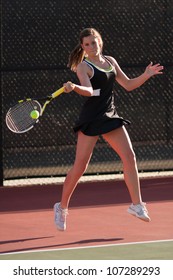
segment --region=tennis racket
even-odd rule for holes
[[[9,109],[6,115],[6,124],[7,126],[12,132],[17,133],[24,133],[28,131],[33,128],[36,123],[38,123],[39,119],[43,114],[44,110],[45,111],[46,107],[53,99],[57,97],[64,92],[64,86],[53,93],[49,96],[42,98],[37,99],[39,100],[28,98],[24,100],[19,100],[18,103]],[[43,105],[41,105],[39,101],[44,101]]]

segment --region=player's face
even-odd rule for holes
[[[101,50],[99,45],[99,41],[98,38],[92,35],[88,36],[83,38],[83,42],[81,46],[82,46],[83,49],[88,56],[95,56],[100,54],[100,50]]]

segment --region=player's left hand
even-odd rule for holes
[[[153,62],[152,62],[146,67],[145,72],[145,73],[151,77],[152,76],[160,74],[163,74],[163,71],[161,71],[165,68],[163,66],[158,63],[153,65]]]

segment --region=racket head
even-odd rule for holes
[[[20,101],[15,105],[9,109],[6,115],[6,124],[7,126],[12,132],[17,133],[23,133],[28,131],[33,128],[35,124],[39,121],[39,117],[37,118],[32,118],[31,116],[31,112],[36,110],[39,114],[40,117],[42,109],[42,108],[39,102],[35,100],[28,99],[26,100],[22,100]]]

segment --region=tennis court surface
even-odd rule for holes
[[[96,259],[124,259],[128,260],[132,259],[148,259],[173,260],[173,177],[164,177],[162,178],[146,178],[141,180],[141,187],[143,198],[147,205],[152,221],[147,223],[135,218],[127,213],[127,209],[130,203],[129,195],[123,180],[115,180],[96,182],[80,183],[72,197],[67,222],[67,230],[64,232],[57,231],[54,224],[53,204],[59,200],[61,195],[62,185],[42,185],[19,187],[4,187],[0,189],[0,222],[1,226],[0,237],[0,260],[39,259],[72,259]]]

